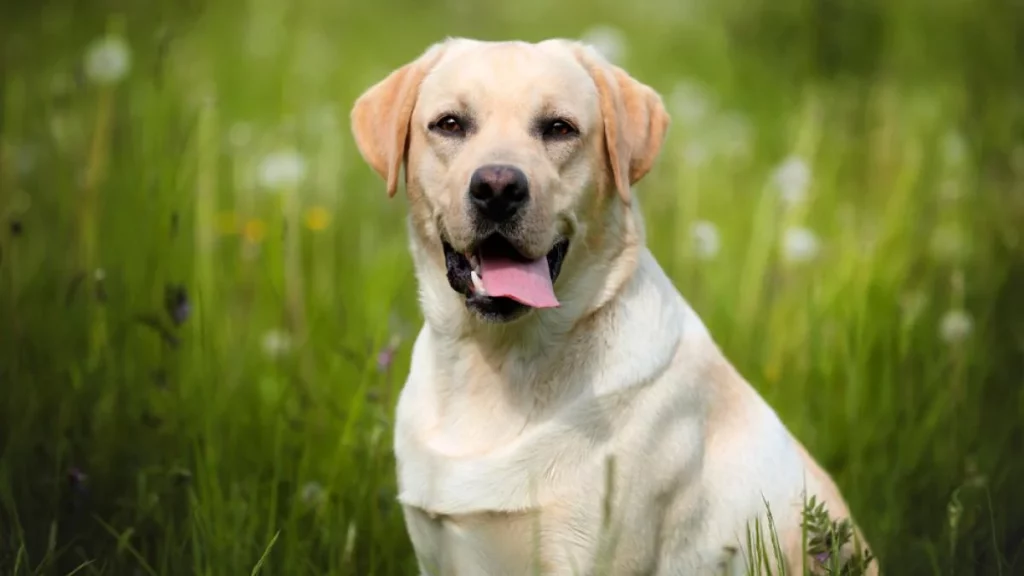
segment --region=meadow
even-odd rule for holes
[[[0,573],[13,575],[413,574],[415,564],[395,498],[390,422],[420,318],[406,237],[403,192],[388,200],[381,180],[361,161],[349,131],[348,109],[361,91],[445,35],[536,40],[553,36],[584,37],[663,95],[674,121],[660,161],[635,192],[646,214],[650,248],[731,359],[837,481],[888,575],[1024,574],[1024,121],[1024,8],[1012,0],[770,0],[709,2],[656,0],[475,3],[463,0],[147,2],[87,0],[23,3],[0,8]]]

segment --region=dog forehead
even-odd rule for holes
[[[516,41],[493,42],[459,39],[454,40],[420,86],[420,100],[447,106],[481,107],[490,104],[503,107],[512,104],[518,104],[513,108],[538,107],[570,108],[578,114],[598,111],[597,89],[590,75],[566,43],[551,41],[532,43]]]

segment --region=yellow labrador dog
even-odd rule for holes
[[[351,114],[353,134],[363,158],[385,181],[389,196],[397,191],[402,167],[409,204],[408,228],[425,323],[415,342],[409,375],[397,407],[395,445],[400,500],[422,574],[467,576],[547,574],[683,575],[716,574],[732,554],[737,574],[748,557],[747,530],[758,518],[767,533],[765,503],[769,504],[791,574],[802,570],[801,511],[805,493],[826,503],[834,518],[848,516],[848,509],[832,480],[790,434],[773,411],[725,359],[702,322],[666,276],[645,245],[644,225],[631,187],[653,168],[670,121],[658,94],[581,43],[558,39],[534,43],[447,39],[370,88],[356,101]]]

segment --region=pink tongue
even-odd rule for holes
[[[534,308],[558,307],[559,303],[554,293],[547,260],[545,257],[529,262],[521,262],[499,257],[486,258],[480,257],[480,267],[482,284],[489,297],[507,297]]]

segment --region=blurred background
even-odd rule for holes
[[[474,2],[467,0],[6,1],[0,19],[0,574],[412,574],[414,563],[395,498],[390,418],[421,321],[404,225],[404,192],[388,201],[382,182],[361,160],[349,133],[348,112],[357,94],[444,36],[537,40],[553,36],[584,38],[664,96],[674,122],[660,161],[636,191],[648,219],[650,248],[738,367],[838,482],[888,574],[1022,574],[1024,562],[1024,5],[1015,0],[638,0]]]

